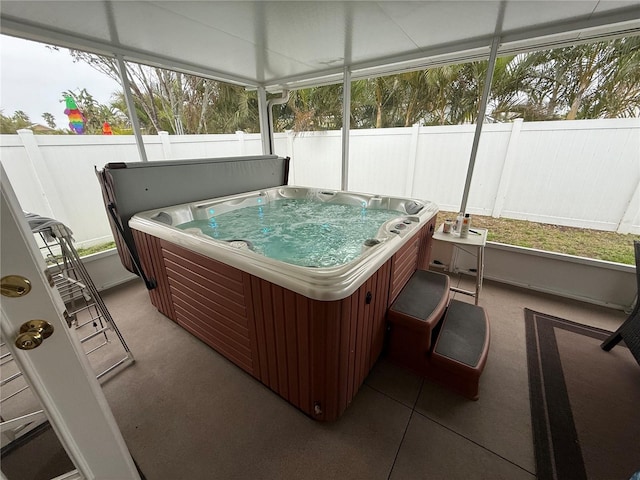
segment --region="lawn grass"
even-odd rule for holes
[[[472,227],[488,228],[488,240],[502,243],[602,260],[626,264],[635,265],[633,241],[640,240],[640,235],[624,234],[581,228],[552,225],[520,220],[472,215]],[[437,222],[438,226],[446,219],[455,219],[457,213],[447,212],[439,212]]]
[[[77,252],[80,257],[86,256],[106,250],[111,249],[117,247],[114,241],[109,242],[84,248],[77,248]]]
[[[472,215],[472,226],[488,229],[488,240],[496,242],[590,258],[626,264],[635,265],[633,241],[640,240],[640,235],[622,234],[612,232],[552,225],[520,220]],[[79,248],[78,252],[81,257],[116,247],[114,241],[86,248]],[[438,212],[437,223],[438,227],[446,218],[455,219],[456,212]]]

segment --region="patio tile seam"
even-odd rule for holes
[[[415,413],[438,425],[460,437],[472,443],[486,451],[511,464],[525,472],[530,474],[536,477],[536,473],[531,471],[498,453],[470,438],[427,415],[415,409]]]
[[[423,377],[421,382],[419,390],[413,405],[411,409],[411,412],[407,421],[404,432],[399,444],[392,464],[387,477],[387,480],[390,480],[392,474],[405,438],[410,424],[413,417],[414,413],[417,413],[415,409],[423,387],[425,381]],[[396,400],[399,403],[406,407],[405,404]]]
[[[406,408],[411,409],[413,410],[417,401],[419,397],[419,393],[418,394],[414,402],[414,405],[412,406],[398,399],[379,389],[369,384],[365,381],[363,384],[372,390],[394,401],[395,402],[400,404]]]

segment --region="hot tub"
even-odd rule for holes
[[[313,418],[328,421],[337,419],[350,403],[382,350],[387,309],[416,269],[427,268],[431,237],[437,211],[436,205],[428,201],[287,186],[137,213],[129,222],[144,270],[158,285],[150,292],[151,300],[160,311],[205,342]],[[297,225],[316,236],[315,242],[327,246],[317,238],[335,237],[340,244],[350,223],[363,230],[353,235],[355,244],[343,245],[328,253],[296,255],[294,241],[302,234],[290,229]],[[333,221],[331,215],[315,223],[308,208],[331,208],[353,213],[353,221]],[[253,229],[224,231],[222,227],[247,212]],[[278,231],[282,245],[272,248],[262,242],[269,229]],[[272,213],[284,205],[291,220],[268,220]],[[375,216],[380,224],[362,226]]]

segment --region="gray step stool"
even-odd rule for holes
[[[430,271],[416,270],[387,312],[388,327],[387,354],[390,360],[423,376],[428,366],[428,358],[432,343],[432,333],[442,318],[449,301],[450,282],[448,275]]]
[[[451,300],[430,357],[429,367],[425,376],[474,401],[479,398],[479,380],[487,360],[490,341],[490,327],[485,308],[456,300]]]
[[[455,300],[449,301],[450,283],[448,275],[436,272],[416,270],[387,312],[388,330],[386,354],[389,360],[436,382],[470,399],[477,400],[479,393],[479,379],[487,360],[490,338],[489,320],[483,307]]]

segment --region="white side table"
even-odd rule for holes
[[[454,250],[459,249],[477,258],[477,267],[475,272],[468,270],[460,270],[453,267],[454,261],[454,254],[449,264],[431,264],[431,266],[443,268],[449,271],[456,273],[462,272],[471,274],[475,273],[476,279],[476,283],[475,292],[454,287],[450,290],[475,297],[475,304],[478,305],[479,295],[482,288],[484,264],[484,251],[486,243],[487,233],[487,229],[471,228],[467,238],[462,238],[456,233],[443,233],[443,224],[438,229],[433,235],[433,240],[453,244]]]

